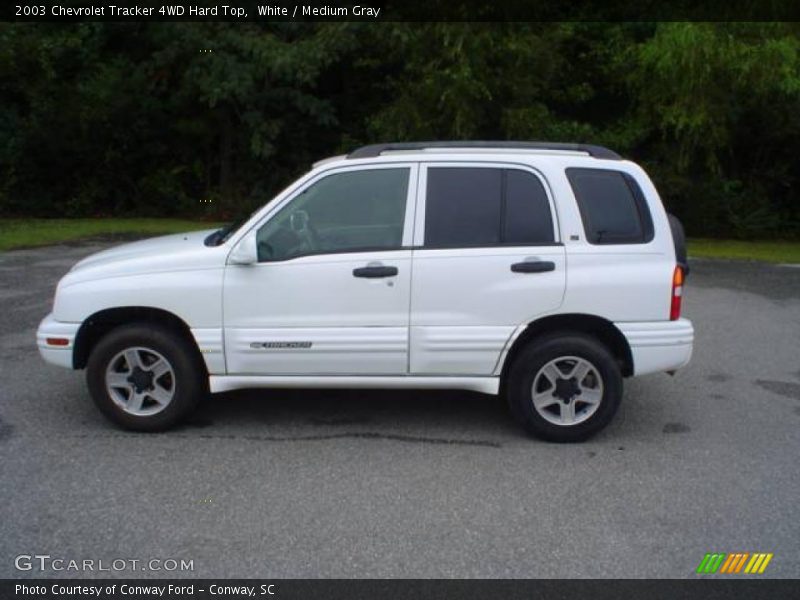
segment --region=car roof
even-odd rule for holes
[[[621,156],[606,147],[590,144],[533,141],[435,141],[431,142],[400,142],[376,144],[364,146],[350,152],[346,157],[351,159],[376,157],[389,152],[418,151],[426,152],[435,151],[482,151],[486,150],[523,151],[568,153],[591,156],[597,158],[620,160]]]
[[[527,165],[544,167],[547,163],[557,168],[580,167],[630,170],[625,167],[635,165],[628,160],[595,158],[584,152],[555,150],[523,150],[476,148],[468,149],[438,148],[429,150],[395,150],[384,152],[378,156],[367,158],[352,158],[344,154],[327,158],[314,163],[313,170],[321,168],[390,164],[399,162],[458,162],[462,161],[519,163]]]
[[[347,154],[330,157],[313,163],[314,169],[335,164],[339,166],[394,162],[398,160],[427,161],[435,160],[448,161],[458,161],[467,158],[482,161],[493,161],[502,160],[529,163],[531,158],[541,158],[554,159],[565,166],[612,166],[608,163],[629,163],[617,153],[605,147],[587,144],[571,144],[552,142],[469,141],[412,142],[377,144],[361,147]]]

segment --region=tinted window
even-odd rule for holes
[[[554,241],[553,226],[548,199],[544,188],[538,177],[523,171],[510,169],[505,171],[506,179],[505,231],[504,242],[524,244],[537,243],[549,243]]]
[[[645,243],[653,239],[653,226],[649,211],[643,195],[636,181],[626,174],[614,170],[571,168],[566,170],[568,178],[577,199],[587,238],[590,243],[599,244]]]
[[[501,191],[501,170],[484,168],[433,168],[428,170],[425,222],[426,246],[441,247],[488,245],[494,245],[500,242]]]
[[[514,169],[475,168],[469,167],[444,168],[428,169],[425,226],[425,246],[431,247],[489,246],[503,244],[534,245],[538,243],[550,243],[554,241],[552,219],[547,195],[539,179],[530,173]]]
[[[407,195],[409,168],[350,171],[330,175],[313,184],[289,202],[260,229],[257,236],[259,261],[282,260],[306,254],[329,253],[362,249],[393,249],[401,246]]]

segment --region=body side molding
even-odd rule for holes
[[[491,376],[482,377],[466,376],[395,376],[321,375],[311,376],[289,375],[232,375],[224,376],[212,375],[209,379],[211,393],[215,393],[248,388],[348,388],[405,389],[459,389],[495,395],[499,390],[499,377]]]

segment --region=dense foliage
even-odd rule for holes
[[[76,25],[2,24],[0,40],[0,216],[135,216],[232,217],[258,206],[315,160],[368,142],[425,139],[539,139],[603,143],[647,166],[669,207],[682,218],[691,234],[749,237],[800,236],[800,26],[789,23],[546,23],[510,24],[426,23],[136,24],[87,23]]]

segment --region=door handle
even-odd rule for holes
[[[555,269],[555,263],[551,261],[523,261],[511,265],[511,271],[518,273],[538,273],[554,271]]]
[[[365,266],[353,270],[353,276],[363,278],[381,278],[395,276],[398,274],[398,268],[393,266]]]

